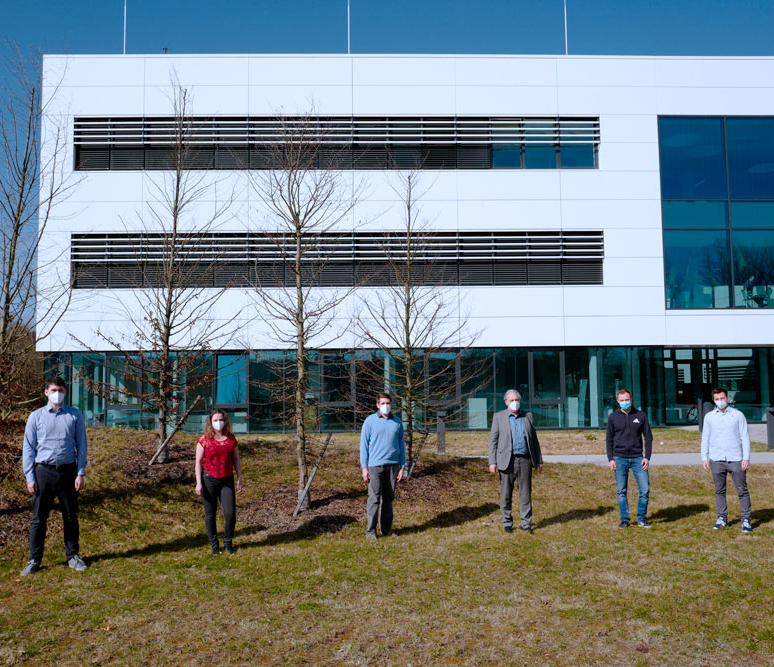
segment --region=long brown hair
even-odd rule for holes
[[[212,425],[212,417],[217,414],[223,415],[224,426],[221,432],[222,435],[234,439],[231,422],[227,413],[221,409],[213,409],[207,417],[205,428],[205,435],[211,438],[215,438],[215,432]]]

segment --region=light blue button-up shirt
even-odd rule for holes
[[[45,463],[53,465],[62,465],[77,462],[77,475],[84,475],[87,463],[87,442],[84,416],[78,409],[70,406],[63,406],[58,410],[48,405],[31,412],[26,425],[23,446],[23,470],[28,483],[36,481],[34,463]]]
[[[526,432],[521,412],[517,416],[510,412],[509,419],[511,429],[512,449],[514,455],[527,455],[528,453]]]
[[[702,432],[701,451],[702,460],[725,461],[738,461],[750,459],[750,441],[747,422],[743,413],[733,407],[727,407],[725,411],[715,409],[705,415]]]

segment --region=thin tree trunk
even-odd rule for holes
[[[298,499],[300,509],[308,509],[310,505],[310,492],[305,490],[307,480],[305,414],[305,397],[307,381],[304,310],[304,299],[302,279],[302,238],[300,230],[297,226],[295,267],[297,319],[297,348],[296,353],[297,383],[295,399],[296,409],[296,450],[299,475],[298,488]]]

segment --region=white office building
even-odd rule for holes
[[[234,328],[208,355],[214,376],[201,410],[219,405],[232,411],[241,430],[282,430],[287,406],[255,379],[266,373],[265,359],[293,354],[273,336],[270,319],[251,295],[251,259],[258,253],[266,218],[250,176],[271,168],[270,130],[279,118],[292,123],[313,116],[328,128],[341,175],[359,199],[336,224],[336,270],[319,278],[319,291],[358,286],[320,340],[308,401],[321,429],[356,427],[361,390],[355,360],[369,355],[350,325],[351,305],[380,291],[378,279],[358,283],[366,263],[373,277],[386,257],[364,252],[405,225],[402,198],[395,192],[402,170],[415,169],[422,182],[421,214],[432,232],[426,285],[444,285],[474,341],[457,366],[462,379],[467,358],[486,376],[472,394],[459,387],[460,410],[453,427],[486,429],[505,389],[516,386],[540,427],[600,427],[614,406],[616,389],[627,387],[654,424],[690,424],[713,385],[724,385],[749,420],[762,420],[774,390],[774,58],[750,58],[421,55],[194,55],[50,56],[45,57],[46,133],[60,126],[67,136],[65,167],[73,189],[57,205],[46,231],[42,281],[74,277],[73,299],[53,336],[41,342],[48,370],[61,372],[68,379],[73,403],[89,415],[106,414],[107,423],[152,425],[142,406],[124,396],[114,341],[131,351],[132,321],[140,321],[137,275],[152,283],[141,264],[154,253],[153,225],[169,174],[176,93],[187,90],[186,117],[196,130],[189,164],[203,190],[187,209],[182,223],[194,233],[201,220],[217,221],[196,243],[231,249],[200,282],[212,294],[226,288],[207,313],[206,326]],[[116,394],[106,400],[89,391],[87,378],[116,383]]]

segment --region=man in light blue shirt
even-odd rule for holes
[[[21,575],[26,576],[37,571],[42,561],[48,516],[55,500],[58,496],[62,515],[66,555],[69,566],[76,571],[84,571],[87,567],[79,553],[78,493],[84,487],[84,478],[87,461],[87,444],[84,418],[80,411],[64,404],[66,389],[64,379],[57,377],[47,383],[44,393],[48,401],[47,405],[33,412],[28,419],[24,435],[23,452],[23,468],[29,493],[33,496],[33,516],[30,532],[30,558]]]
[[[367,522],[366,538],[375,540],[378,523],[383,536],[389,535],[392,527],[393,517],[392,505],[395,495],[396,484],[402,480],[405,464],[404,428],[400,419],[391,414],[391,398],[388,393],[378,393],[376,404],[377,412],[365,419],[361,432],[360,451],[360,463],[363,480],[368,483]],[[381,512],[378,510],[381,502]]]
[[[752,533],[751,518],[751,503],[746,480],[746,474],[750,464],[750,441],[746,419],[740,411],[728,406],[728,394],[725,388],[715,388],[712,393],[716,409],[706,415],[703,422],[701,452],[703,466],[706,471],[711,471],[714,479],[717,517],[714,530],[727,527],[727,509],[726,492],[727,476],[729,472],[739,495],[743,533]]]

